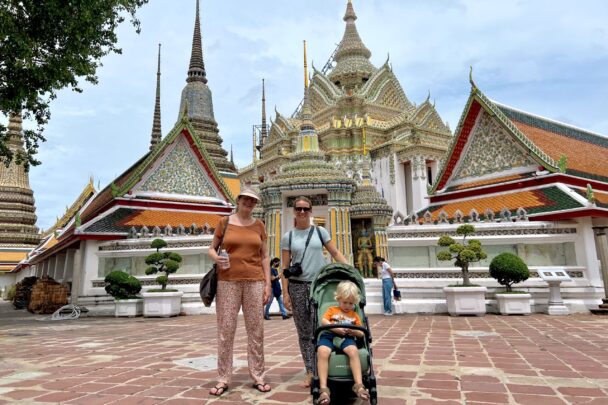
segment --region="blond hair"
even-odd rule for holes
[[[338,284],[334,297],[338,301],[348,299],[352,300],[356,304],[358,304],[360,300],[360,293],[359,289],[356,284],[350,281],[343,281]]]

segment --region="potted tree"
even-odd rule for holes
[[[106,286],[105,287],[106,292],[114,298],[115,306],[115,317],[132,317],[142,315],[143,310],[142,299],[137,294],[142,290],[141,282],[136,278],[120,270],[114,270],[105,277]]]
[[[490,275],[498,281],[498,283],[505,286],[505,292],[496,294],[500,313],[505,315],[512,314],[522,314],[526,315],[531,313],[530,301],[531,295],[525,292],[512,290],[512,285],[527,280],[530,274],[527,266],[523,260],[515,254],[504,252],[496,256],[491,262],[489,267]]]
[[[159,289],[150,289],[141,294],[144,298],[144,306],[143,315],[146,317],[166,317],[178,315],[181,309],[181,298],[183,293],[176,289],[167,289],[169,275],[174,273],[179,269],[182,258],[178,253],[160,251],[168,245],[163,239],[154,239],[150,245],[157,251],[146,257],[145,262],[149,266],[146,270],[147,275],[163,273],[156,278],[156,282],[162,287]]]
[[[476,315],[480,316],[486,313],[485,299],[486,287],[479,286],[471,283],[469,277],[469,269],[470,263],[477,262],[486,258],[487,254],[482,250],[480,241],[473,239],[467,240],[468,236],[474,234],[475,230],[474,226],[468,224],[464,224],[459,226],[456,230],[457,235],[462,236],[462,243],[457,242],[451,237],[447,235],[441,236],[437,245],[448,249],[437,252],[437,259],[441,261],[454,261],[454,265],[460,268],[462,273],[463,283],[444,287],[445,296],[449,314],[453,316],[462,315]]]

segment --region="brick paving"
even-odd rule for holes
[[[167,319],[145,319],[83,318],[71,321],[49,321],[19,311],[20,318],[0,310],[0,403],[45,404],[236,404],[312,404],[308,390],[298,387],[303,375],[292,321],[274,317],[265,323],[267,377],[274,390],[264,395],[251,388],[246,367],[238,367],[229,391],[220,398],[211,397],[208,393],[216,375],[214,370],[201,371],[176,361],[215,355],[216,317],[208,315],[179,317]],[[573,404],[608,405],[608,318],[591,315],[574,315],[559,317],[537,314],[524,317],[508,317],[493,315],[454,318],[441,315],[425,315],[369,316],[373,337],[374,359],[379,387],[379,403],[388,405],[465,404]],[[240,318],[235,347],[235,359],[246,360],[246,335]]]

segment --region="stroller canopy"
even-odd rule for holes
[[[324,288],[331,283],[338,283],[341,281],[347,280],[356,284],[360,291],[360,304],[365,305],[366,303],[365,286],[364,281],[359,271],[354,267],[348,264],[336,263],[332,263],[323,267],[311,284],[310,297],[315,303],[320,303]]]

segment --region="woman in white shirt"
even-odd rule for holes
[[[374,259],[374,264],[380,272],[382,281],[383,305],[384,315],[388,316],[393,315],[392,306],[392,301],[391,290],[395,289],[396,291],[397,288],[394,277],[394,273],[388,263],[382,257],[376,256]]]

